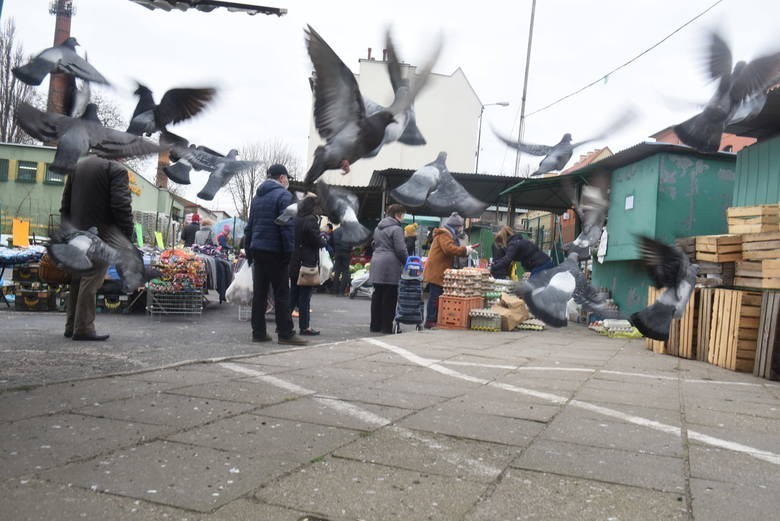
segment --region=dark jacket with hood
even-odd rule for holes
[[[282,212],[288,206],[294,201],[294,196],[275,179],[266,179],[257,189],[256,194],[252,201],[248,223],[245,232],[246,241],[245,250],[261,251],[291,254],[294,248],[294,221],[289,221],[281,226],[273,222]]]
[[[370,265],[370,281],[374,284],[382,284],[399,285],[400,276],[407,257],[407,253],[402,225],[397,219],[388,216],[381,220],[374,231],[373,240],[373,252]]]
[[[523,238],[521,234],[516,234],[509,238],[507,242],[505,255],[499,259],[495,259],[491,268],[491,274],[496,278],[507,278],[507,272],[512,261],[516,261],[520,262],[524,270],[529,272],[538,267],[544,264],[553,262],[550,257],[539,249],[534,243]]]
[[[195,240],[195,236],[200,227],[199,222],[191,222],[184,226],[181,234],[181,238],[183,242],[185,247],[192,246]]]
[[[290,262],[289,273],[291,277],[297,280],[299,272],[301,266],[313,267],[318,265],[320,248],[325,246],[326,240],[320,233],[318,218],[313,212],[316,203],[316,199],[312,197],[307,197],[302,200],[295,220],[294,231],[294,243],[295,245]]]

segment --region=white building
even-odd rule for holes
[[[426,86],[416,99],[414,105],[418,127],[428,143],[423,146],[408,146],[396,142],[385,146],[375,158],[362,159],[353,164],[349,174],[343,175],[340,170],[328,170],[323,176],[328,183],[355,186],[367,186],[374,171],[389,168],[409,169],[414,170],[434,160],[440,151],[447,151],[447,166],[451,172],[474,172],[478,137],[478,127],[481,103],[462,70],[458,68],[450,75],[432,73]],[[384,106],[390,106],[394,97],[387,69],[386,62],[370,58],[359,60],[360,68],[356,80],[363,95]],[[323,142],[315,128],[313,115],[310,126],[307,162],[311,164],[315,148]],[[402,68],[405,75],[414,74],[416,67],[404,64]]]

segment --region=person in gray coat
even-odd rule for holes
[[[374,289],[371,304],[370,331],[392,334],[401,272],[407,257],[407,251],[401,221],[405,212],[404,207],[398,204],[392,204],[387,207],[385,218],[381,220],[374,231],[373,242],[373,255],[371,259],[369,277]]]

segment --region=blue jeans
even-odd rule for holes
[[[290,311],[297,307],[299,312],[298,322],[300,332],[310,328],[310,304],[314,286],[297,286],[297,277],[290,276],[290,294],[291,298],[290,307]]]
[[[530,276],[533,276],[542,271],[555,267],[554,263],[550,260],[539,266],[530,271]]]
[[[432,283],[428,283],[429,295],[426,308],[426,322],[433,323],[437,323],[438,311],[438,304],[439,298],[443,293],[443,287]]]

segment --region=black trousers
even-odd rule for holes
[[[280,253],[260,251],[252,251],[253,259],[253,296],[251,318],[253,338],[262,338],[267,334],[265,314],[267,303],[269,287],[273,292],[276,328],[280,338],[288,338],[294,336],[294,329],[290,308],[289,265],[290,255]]]
[[[392,334],[398,294],[398,285],[388,284],[373,284],[374,289],[371,302],[371,313],[370,330],[373,332],[381,332],[387,334]]]
[[[350,284],[350,279],[349,264],[350,256],[347,254],[336,254],[334,258],[334,271],[333,292],[338,295],[343,295]]]

